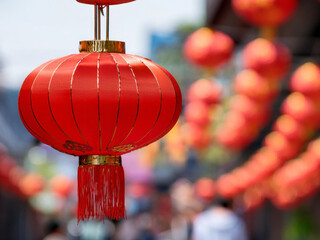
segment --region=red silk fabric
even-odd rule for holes
[[[181,93],[178,85],[173,77],[165,69],[149,60],[138,56],[114,53],[85,53],[71,55],[50,61],[35,69],[26,79],[21,88],[19,99],[19,108],[21,119],[26,127],[34,137],[62,152],[74,155],[120,155],[147,145],[161,138],[174,126],[181,112]]]
[[[94,4],[101,5],[113,5],[126,3],[131,2],[136,0],[76,0],[81,3],[96,5]]]

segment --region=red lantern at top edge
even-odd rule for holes
[[[254,25],[261,26],[276,26],[280,25],[286,21],[294,12],[298,4],[298,0],[262,0],[264,1],[258,0],[232,0],[232,6],[235,12],[242,18],[248,22]]]
[[[219,31],[212,30],[208,28],[201,28],[190,35],[187,39],[184,45],[184,50],[183,48],[185,58],[191,63],[197,66],[204,68],[215,68],[219,67],[227,62],[230,58],[232,54],[234,45],[233,40],[227,35]]]
[[[105,217],[116,219],[125,218],[124,191],[124,174],[121,161],[121,155],[147,145],[161,138],[174,126],[180,115],[182,102],[180,89],[172,75],[160,66],[147,59],[138,56],[125,54],[124,42],[100,40],[99,22],[102,6],[95,5],[95,35],[99,40],[80,42],[80,54],[74,54],[49,61],[36,68],[26,79],[21,88],[18,101],[20,116],[25,126],[34,137],[60,151],[69,154],[79,156],[78,181],[78,220],[101,219]],[[112,1],[106,0],[107,10]]]
[[[247,44],[243,51],[243,60],[245,68],[254,70],[270,81],[277,81],[286,74],[290,67],[291,63],[291,55],[289,49],[283,44],[260,38],[254,40]]]

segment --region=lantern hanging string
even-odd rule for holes
[[[97,12],[97,17],[98,17],[97,21],[98,35],[98,40],[101,40],[101,12],[102,10],[100,5],[98,5]]]
[[[95,24],[94,28],[94,32],[95,40],[101,40],[101,13],[104,17],[104,14],[103,9],[106,8],[106,39],[108,42],[109,38],[109,15],[110,17],[109,10],[109,4],[103,5],[99,5],[95,4],[94,13],[94,24]]]
[[[109,4],[107,4],[106,7],[106,40],[109,40],[109,15],[110,17],[109,12]]]
[[[98,13],[97,8],[98,10],[98,5],[95,4],[94,7],[94,40],[97,40],[98,38],[98,33],[97,24],[98,18],[97,20],[98,16],[97,18]]]

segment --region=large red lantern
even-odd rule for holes
[[[232,5],[235,12],[241,17],[250,23],[255,25],[262,26],[277,26],[285,22],[293,13],[297,7],[298,1],[296,0],[236,0],[232,0]]]
[[[291,55],[288,49],[285,45],[275,42],[260,38],[259,38],[252,41],[244,48],[243,53],[243,60],[245,68],[252,69],[259,73],[264,77],[272,81],[278,80],[286,74],[290,67],[291,61]]]
[[[205,68],[215,68],[220,66],[227,62],[231,57],[234,45],[233,40],[227,35],[219,31],[212,30],[208,28],[201,28],[190,35],[186,41],[184,47],[184,55],[189,62],[197,66]]]
[[[80,42],[80,54],[75,54],[52,60],[35,69],[26,79],[22,85],[19,97],[19,109],[21,118],[25,126],[34,137],[60,151],[80,157],[78,172],[78,194],[79,198],[78,219],[83,220],[92,218],[101,219],[105,217],[117,219],[125,217],[124,192],[124,175],[121,163],[121,155],[147,145],[161,138],[173,127],[178,119],[181,109],[181,95],[179,87],[173,77],[165,69],[149,60],[138,56],[125,54],[123,42],[96,40]],[[101,6],[95,6],[96,23],[100,18]],[[107,0],[94,3],[108,5],[117,2]],[[84,3],[93,3],[89,0],[85,0]],[[99,23],[98,25],[98,35],[100,35]]]

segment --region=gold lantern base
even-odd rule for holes
[[[80,41],[79,49],[80,53],[96,52],[101,53],[125,53],[125,42],[118,41],[98,40],[93,40],[89,41]]]
[[[84,155],[79,157],[79,165],[96,165],[113,166],[122,166],[122,163],[121,156],[113,155]]]

